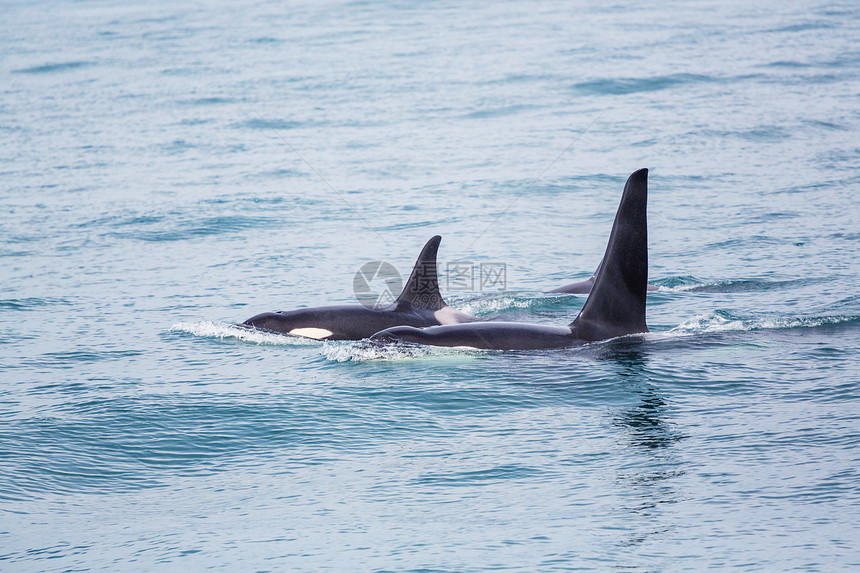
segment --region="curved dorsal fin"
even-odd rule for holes
[[[438,310],[447,306],[440,294],[437,273],[437,253],[441,238],[437,234],[426,243],[417,260],[410,276],[406,283],[402,292],[395,302],[398,310],[407,310],[411,308],[420,308],[430,310]]]
[[[547,292],[552,293],[586,294],[590,293],[598,272],[602,263],[602,260],[597,268],[591,276],[591,277],[583,281],[573,283],[547,291]]]
[[[647,237],[647,169],[640,169],[632,174],[627,180],[604,256],[597,270],[591,292],[580,313],[570,326],[581,339],[594,340],[648,331],[645,320],[645,308],[648,268]]]

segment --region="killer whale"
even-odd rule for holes
[[[628,176],[602,262],[598,268],[590,294],[576,319],[567,326],[554,326],[509,322],[481,322],[420,328],[401,326],[386,329],[373,335],[370,340],[377,343],[412,343],[440,346],[462,346],[482,349],[513,350],[545,349],[575,346],[625,335],[648,332],[645,317],[648,265],[647,240],[647,169],[641,169]]]
[[[450,307],[445,303],[439,290],[436,259],[441,237],[436,235],[425,244],[401,293],[392,304],[372,309],[361,305],[342,305],[304,308],[290,311],[268,312],[251,317],[238,326],[322,340],[358,340],[367,338],[376,332],[393,326],[402,325],[421,327],[456,324],[477,319]]]
[[[597,275],[602,264],[602,260],[596,269],[589,279],[573,283],[547,291],[545,292],[552,293],[575,294],[586,294],[590,293]],[[660,289],[659,286],[648,284],[646,289],[649,291],[656,291]]]
[[[589,279],[573,283],[547,291],[549,293],[585,294],[590,293],[597,275],[603,262],[601,261],[596,269]]]

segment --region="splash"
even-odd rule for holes
[[[235,340],[259,345],[280,346],[301,346],[318,345],[319,342],[311,339],[278,334],[251,329],[241,328],[232,324],[207,321],[181,322],[172,326],[168,331],[189,334],[197,337],[222,340]]]
[[[493,351],[487,351],[462,347],[443,347],[401,344],[386,344],[382,345],[363,340],[354,342],[350,341],[325,342],[321,350],[322,355],[329,360],[337,362],[361,362],[377,360],[397,361],[402,360],[432,358],[443,356],[458,357],[473,357]]]
[[[733,316],[725,312],[718,311],[714,313],[700,315],[669,330],[666,334],[673,335],[687,335],[718,332],[737,332],[763,330],[782,330],[851,324],[860,321],[860,317],[850,316],[829,316],[807,317],[766,316],[742,318]]]
[[[455,302],[451,304],[462,312],[476,316],[483,316],[502,313],[512,310],[538,310],[544,308],[566,303],[565,297],[555,296],[544,297],[544,293],[540,293],[541,296],[530,298],[517,297],[509,294],[469,300],[459,303]]]
[[[763,292],[813,286],[827,282],[833,278],[811,277],[789,280],[733,279],[720,280],[713,282],[708,282],[694,277],[686,276],[662,281],[662,290],[677,292],[728,293]]]

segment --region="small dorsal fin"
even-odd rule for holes
[[[592,287],[600,268],[601,261],[597,268],[591,276],[591,277],[583,281],[573,283],[547,291],[547,292],[552,293],[581,294],[587,294],[591,292]]]
[[[591,292],[578,316],[570,325],[580,338],[588,340],[599,340],[611,337],[648,331],[645,320],[645,309],[648,268],[647,235],[647,169],[640,169],[632,174],[627,180],[604,256],[596,272]]]
[[[441,237],[437,235],[431,238],[424,246],[406,283],[402,292],[395,302],[398,310],[404,311],[410,308],[417,309],[438,310],[447,306],[440,293],[437,272],[437,263],[436,259]]]
[[[592,275],[589,280],[593,281],[596,280],[597,274],[598,274],[603,263],[603,260],[601,260],[597,267]]]

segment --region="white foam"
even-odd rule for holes
[[[657,291],[672,292],[683,292],[715,285],[711,285],[703,283],[696,283],[694,284],[678,285],[673,287],[659,286],[658,287]]]
[[[433,358],[449,356],[459,358],[472,358],[486,351],[462,347],[455,348],[418,345],[384,344],[373,344],[366,341],[349,342],[341,341],[337,342],[325,342],[320,352],[328,359],[337,362],[361,362],[375,360],[399,360]]]
[[[730,320],[715,314],[698,315],[692,319],[681,324],[669,330],[668,334],[694,334],[706,332],[715,332],[736,331],[749,330],[745,326],[743,321],[739,320]]]
[[[458,306],[461,311],[467,314],[477,316],[498,313],[512,309],[528,309],[538,305],[543,304],[546,300],[538,299],[524,299],[511,296],[504,296],[496,298],[482,299],[475,300]]]
[[[287,346],[304,345],[317,345],[318,342],[310,338],[305,338],[266,332],[253,329],[245,329],[232,324],[207,321],[181,322],[170,327],[170,332],[181,332],[204,338],[210,338],[222,340],[231,339],[261,345]]]
[[[665,332],[669,335],[688,335],[713,332],[721,332],[765,330],[777,330],[801,328],[813,328],[825,325],[839,324],[854,319],[847,316],[801,317],[780,317],[776,316],[764,317],[757,317],[745,319],[729,319],[717,314],[702,314]]]

